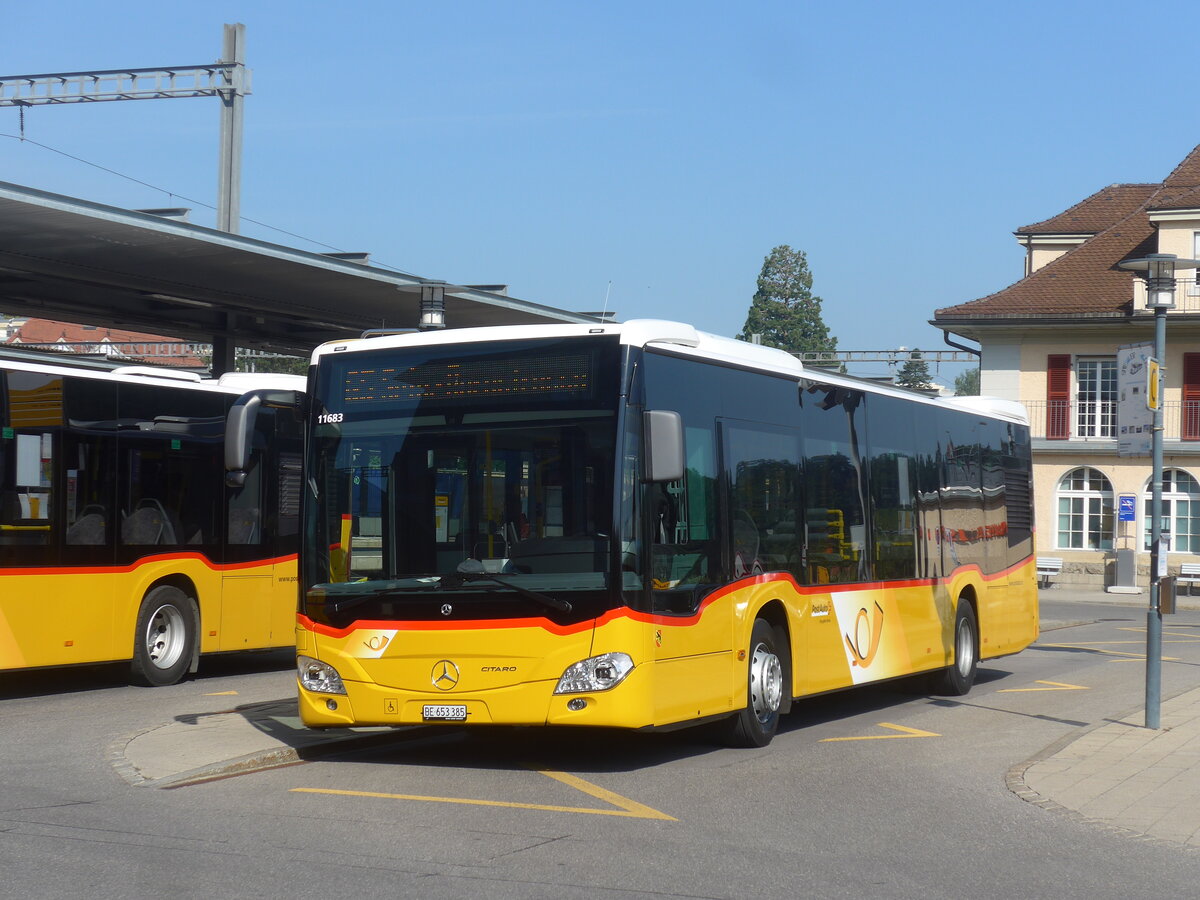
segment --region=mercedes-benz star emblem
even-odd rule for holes
[[[453,608],[450,603],[445,603],[440,607],[440,611],[443,616],[449,616],[453,612]]]
[[[448,660],[441,660],[434,664],[432,672],[432,683],[437,689],[445,691],[453,689],[459,683],[460,673],[458,667],[452,662]]]

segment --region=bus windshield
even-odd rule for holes
[[[480,616],[517,614],[514,608],[570,612],[573,603],[557,595],[583,592],[598,601],[609,584],[618,392],[618,346],[613,339],[573,338],[550,343],[513,341],[393,349],[322,357],[313,412],[305,545],[311,549],[303,565],[305,614],[326,622],[354,618],[421,618],[420,607],[451,592],[481,605]]]

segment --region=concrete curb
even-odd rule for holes
[[[342,729],[319,732],[300,728],[282,738],[270,735],[256,723],[270,721],[278,727],[278,709],[289,702],[276,700],[251,704],[209,716],[203,736],[214,747],[210,753],[211,761],[180,771],[149,777],[136,762],[130,748],[140,739],[160,734],[167,726],[152,727],[118,738],[110,743],[107,755],[117,774],[131,786],[169,789],[293,765],[396,741],[412,729],[406,727],[352,731]],[[221,747],[228,740],[244,739],[247,733],[259,735],[268,746],[226,759],[221,758]]]
[[[1044,748],[1031,758],[1010,768],[1005,776],[1005,785],[1018,799],[1065,818],[1127,838],[1176,850],[1191,852],[1200,852],[1200,846],[1186,842],[1158,836],[1090,816],[1043,795],[1031,787],[1026,780],[1027,773],[1035,766],[1058,755],[1062,751],[1091,734],[1137,716],[1143,710],[1139,704],[1118,716],[1104,720],[1082,731],[1066,735]],[[1188,688],[1163,700],[1164,704],[1192,692],[1196,688]]]

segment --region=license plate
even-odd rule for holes
[[[465,721],[467,717],[467,705],[423,705],[423,720],[428,721]]]

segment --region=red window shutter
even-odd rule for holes
[[[1181,421],[1181,440],[1200,441],[1200,353],[1183,353],[1183,375]]]
[[[1050,354],[1047,358],[1047,394],[1046,435],[1047,439],[1066,440],[1070,433],[1070,386],[1071,354]]]

